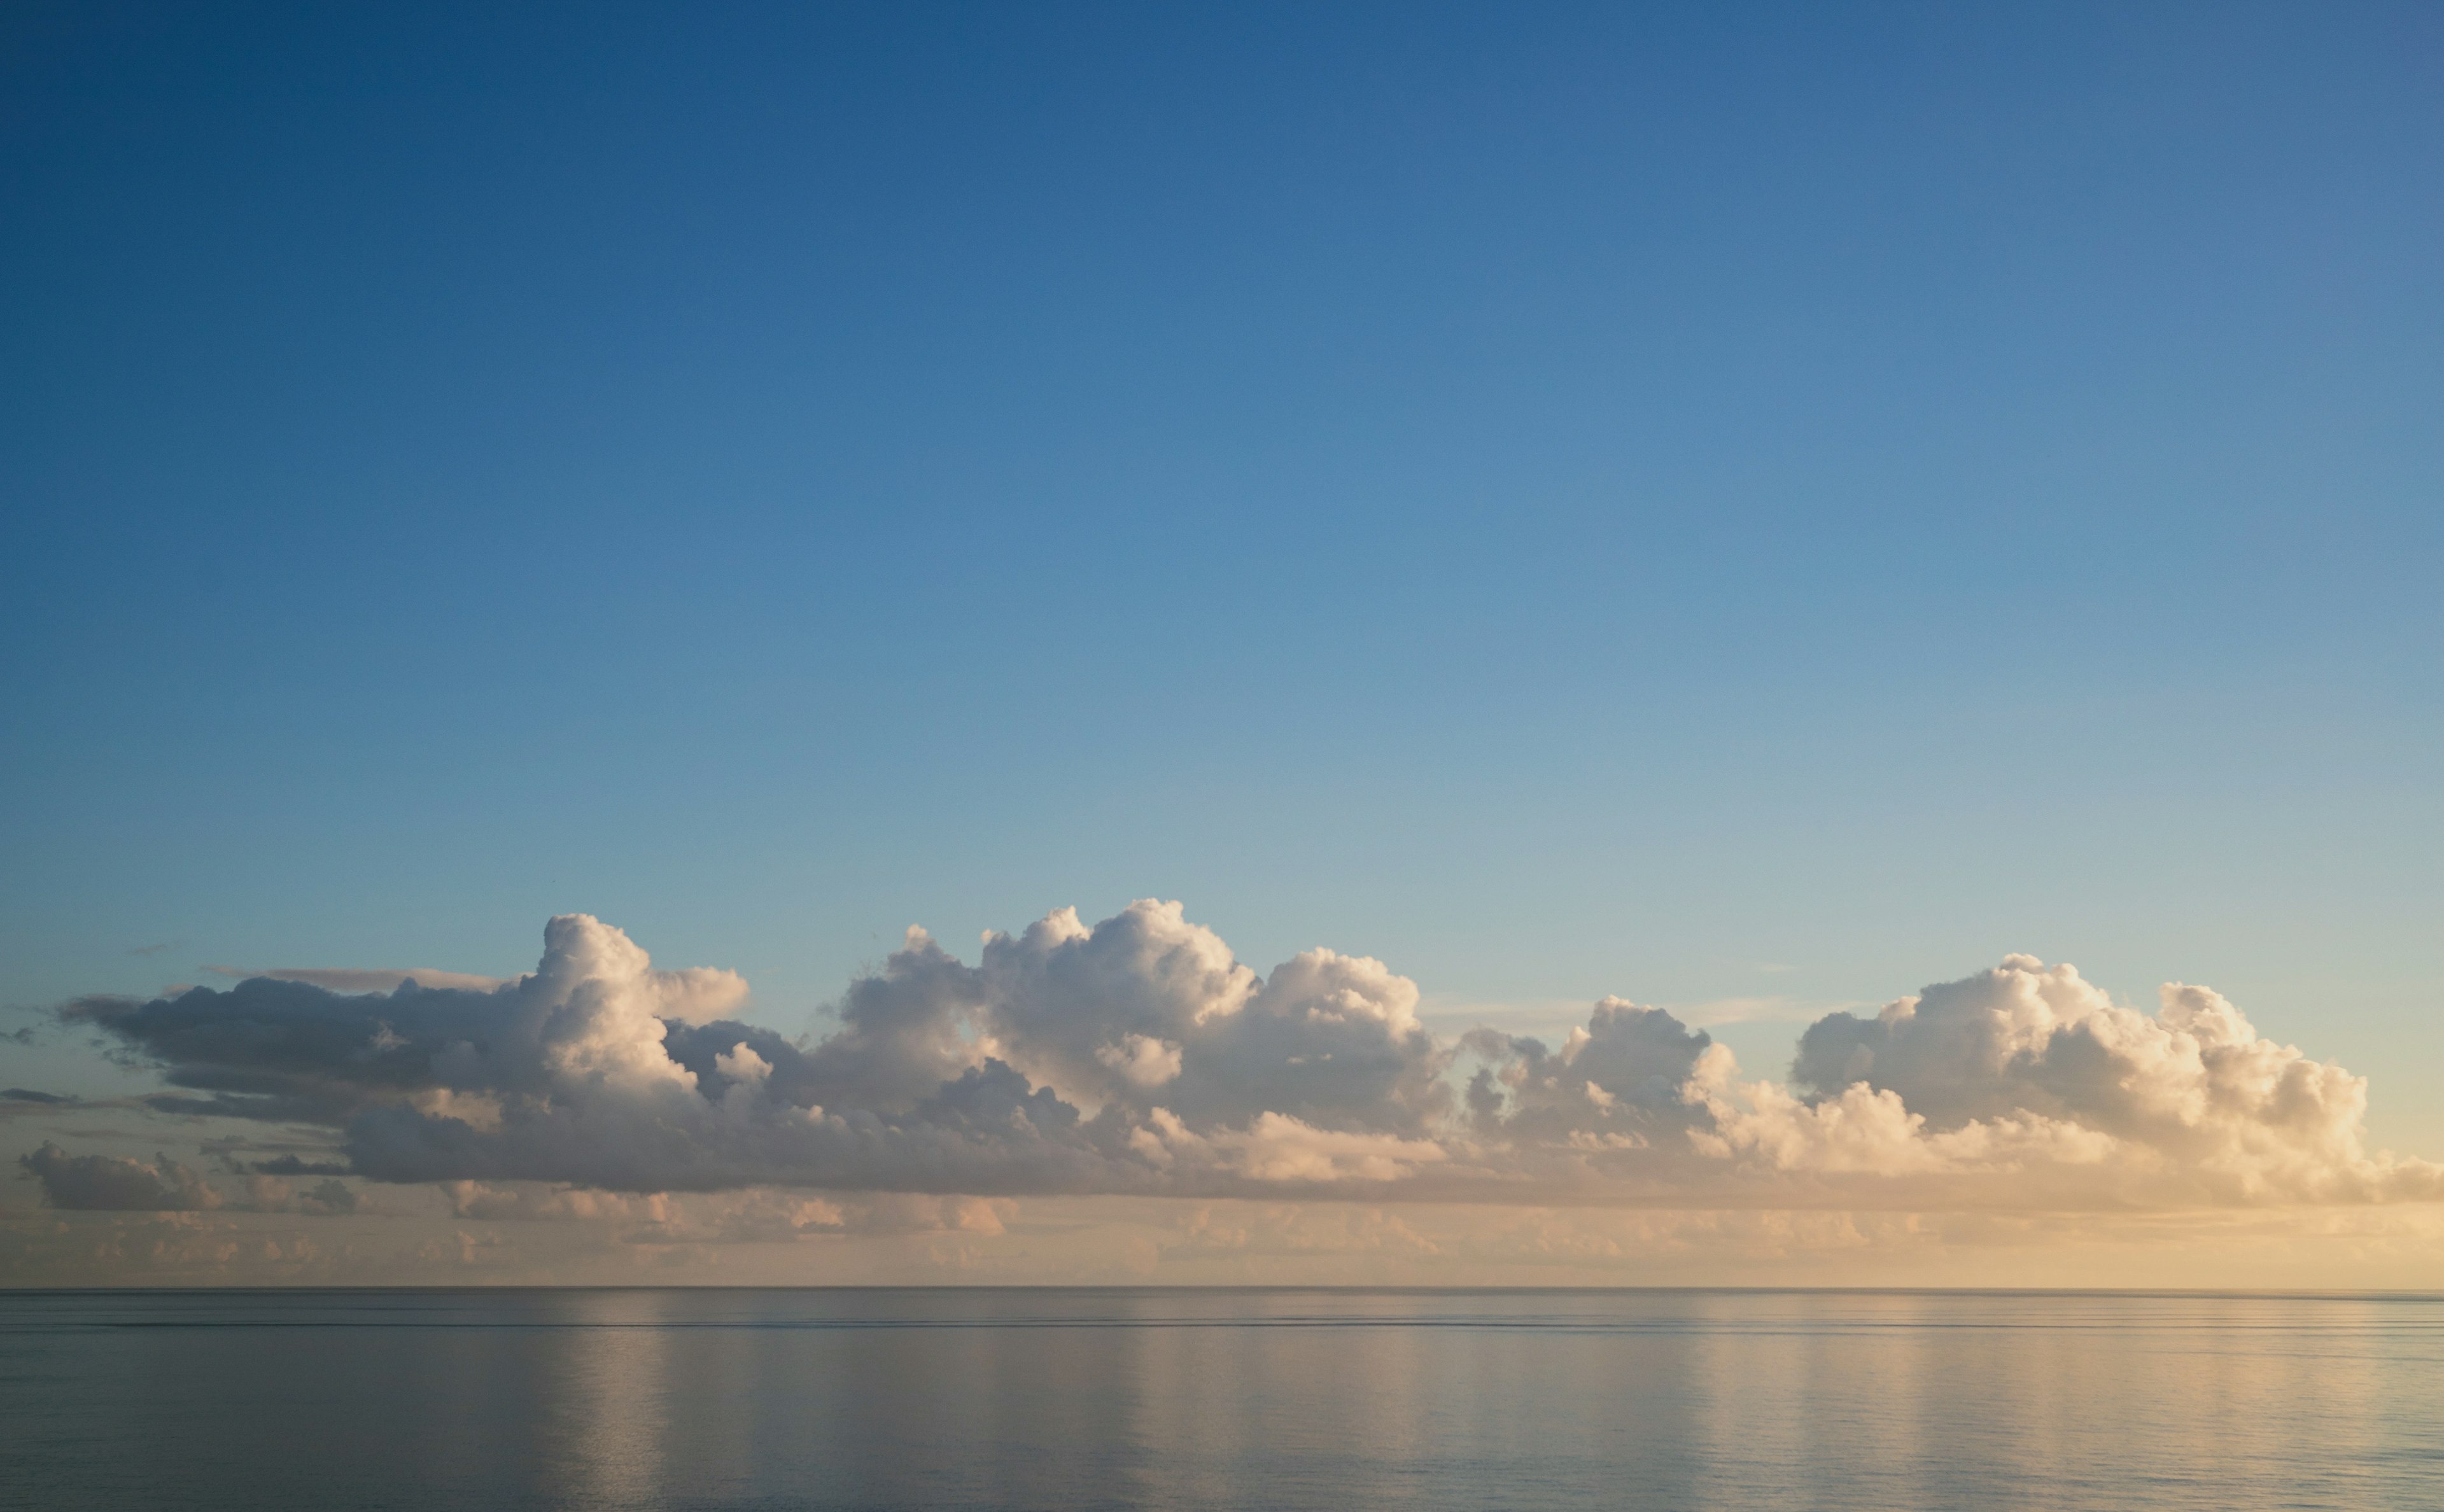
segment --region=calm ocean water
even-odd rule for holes
[[[0,1292],[0,1503],[30,1508],[2444,1508],[2444,1298],[1731,1292],[996,1290]]]

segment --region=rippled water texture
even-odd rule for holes
[[[1176,1291],[638,1291],[0,1294],[0,1500],[27,1507],[1055,1507],[2215,1508],[2444,1506],[2444,1299],[1848,1293]]]

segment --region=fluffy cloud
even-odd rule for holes
[[[747,984],[726,970],[659,970],[622,931],[583,914],[551,920],[537,971],[499,985],[435,985],[411,977],[378,995],[270,977],[145,1002],[85,999],[62,1011],[166,1073],[158,1109],[327,1126],[356,1174],[379,1181],[447,1183],[461,1217],[508,1216],[511,1208],[592,1203],[623,1221],[669,1226],[671,1217],[620,1207],[668,1193],[787,1189],[736,1223],[776,1232],[822,1232],[843,1209],[823,1190],[869,1206],[894,1192],[929,1200],[1065,1193],[1272,1199],[1315,1196],[1623,1205],[2069,1207],[2364,1201],[2444,1195],[2444,1171],[2364,1150],[2365,1082],[2262,1038],[2219,996],[2172,986],[2153,1016],[2114,1003],[2069,969],[2023,958],[1896,1004],[1871,1021],[1835,1013],[1806,1030],[1789,1085],[1741,1080],[1728,1050],[1662,1011],[1609,997],[1559,1047],[1487,1029],[1441,1042],[1416,1020],[1417,987],[1376,960],[1311,950],[1260,976],[1176,904],[1143,900],[1091,927],[1065,909],[960,962],[915,929],[880,969],[851,984],[830,1038],[801,1043],[736,1020]],[[126,1171],[99,1167],[46,1192],[111,1180],[139,1189]],[[167,1192],[174,1168],[119,1162]]]
[[[2209,988],[2168,983],[2152,1016],[2116,1003],[2068,967],[2014,954],[1993,969],[1895,1002],[1871,1021],[1838,1012],[1812,1024],[1803,1037],[1791,1079],[1813,1108],[1849,1107],[1864,1117],[1871,1098],[1885,1127],[1906,1108],[1912,1157],[1990,1163],[2052,1159],[2141,1167],[2226,1199],[2363,1200],[2439,1194],[2438,1167],[2368,1152],[2362,1139],[2367,1080],[2260,1036],[2236,1007]]]
[[[1144,1126],[1131,1132],[1130,1149],[1164,1171],[1181,1169],[1227,1171],[1258,1182],[1396,1182],[1449,1158],[1447,1151],[1433,1140],[1404,1138],[1397,1134],[1319,1129],[1292,1116],[1268,1111],[1241,1129],[1223,1128],[1207,1134],[1198,1134],[1167,1109],[1154,1108]]]
[[[1585,1026],[1573,1029],[1558,1052],[1550,1052],[1537,1040],[1478,1029],[1463,1042],[1482,1064],[1470,1083],[1467,1102],[1478,1128],[1517,1140],[1620,1148],[1642,1147],[1672,1138],[1704,1120],[1705,1113],[1684,1095],[1703,1058],[1722,1053],[1703,1031],[1691,1031],[1667,1012],[1607,997],[1596,1005]]]

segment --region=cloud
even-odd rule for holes
[[[257,1213],[290,1213],[312,1217],[341,1217],[357,1213],[366,1206],[360,1191],[336,1177],[326,1177],[310,1187],[301,1187],[297,1182],[271,1175],[256,1174],[246,1177],[240,1207]]]
[[[442,1186],[454,1217],[475,1221],[595,1225],[618,1229],[622,1243],[641,1245],[769,1243],[835,1237],[943,1233],[1001,1234],[1017,1209],[1009,1200],[879,1192],[843,1201],[770,1189],[699,1194],[632,1194],[580,1189],[458,1181]]]
[[[364,1207],[360,1191],[317,1167],[293,1160],[266,1162],[244,1176],[234,1195],[213,1183],[202,1171],[157,1153],[153,1162],[102,1154],[71,1154],[55,1143],[48,1141],[17,1161],[23,1172],[38,1181],[47,1206],[65,1211],[203,1212],[223,1209],[324,1217],[352,1214]],[[322,1175],[324,1179],[307,1188],[277,1172]]]
[[[1473,1030],[1462,1042],[1481,1064],[1469,1086],[1467,1103],[1480,1132],[1517,1143],[1568,1144],[1576,1134],[1634,1136],[1639,1147],[1680,1134],[1704,1117],[1682,1095],[1702,1058],[1714,1046],[1708,1033],[1690,1030],[1669,1012],[1609,997],[1596,1004],[1585,1026],[1573,1028],[1558,1052],[1548,1052],[1541,1040]]]
[[[1936,1132],[1896,1093],[1855,1080],[1834,1094],[1805,1100],[1768,1081],[1734,1086],[1732,1059],[1717,1045],[1701,1058],[1685,1094],[1710,1115],[1710,1127],[1692,1131],[1692,1142],[1703,1152],[1719,1157],[1752,1157],[1778,1171],[1803,1171],[1892,1176],[2018,1171],[2033,1164],[2093,1168],[2128,1153],[2115,1137],[2075,1123],[2024,1114],[2004,1114]]]
[[[158,1109],[330,1128],[354,1175],[496,1193],[525,1183],[633,1198],[753,1189],[959,1199],[1056,1194],[1675,1205],[1972,1208],[2361,1202],[2444,1195],[2444,1170],[2363,1148],[2364,1080],[2260,1038],[2233,1007],[2204,988],[2168,986],[2154,1016],[2117,1005],[2068,968],[2013,956],[1993,971],[1926,989],[1868,1020],[1835,1012],[1806,1030],[1789,1085],[1742,1079],[1729,1051],[1668,1012],[1608,997],[1559,1046],[1487,1028],[1441,1040],[1417,1020],[1418,988],[1379,961],[1315,949],[1258,975],[1176,903],[1142,900],[1092,926],[1065,909],[960,962],[919,930],[842,998],[837,1033],[807,1045],[734,1019],[748,986],[727,970],[659,970],[624,932],[583,914],[551,920],[536,972],[485,986],[400,980],[380,993],[348,993],[289,973],[153,1000],[83,999],[61,1011],[167,1076]],[[818,1208],[793,1208],[753,1222],[806,1229]]]
[[[209,965],[202,969],[225,978],[257,978],[304,983],[345,993],[391,992],[406,982],[429,988],[490,991],[502,984],[500,978],[423,968],[248,968]]]
[[[1227,1171],[1258,1182],[1338,1183],[1347,1181],[1396,1182],[1449,1158],[1449,1152],[1433,1140],[1405,1138],[1398,1135],[1319,1129],[1290,1116],[1267,1111],[1241,1129],[1223,1128],[1207,1134],[1197,1134],[1166,1108],[1151,1109],[1146,1125],[1131,1133],[1131,1150],[1164,1171],[1193,1167]]]
[[[2136,1161],[2166,1170],[2229,1199],[2364,1200],[2439,1193],[2436,1166],[2370,1154],[2363,1147],[2366,1079],[2260,1036],[2237,1008],[2210,988],[2167,983],[2154,1016],[2116,1003],[2070,968],[2014,954],[1992,969],[1894,1002],[1871,1021],[1832,1013],[1804,1033],[1792,1082],[1818,1105],[1872,1095],[1917,1120],[1916,1149],[1950,1149],[1965,1159],[2024,1159],[2044,1147],[2081,1152],[2074,1159]]]
[[[306,1161],[294,1154],[286,1154],[253,1163],[250,1169],[252,1173],[275,1177],[316,1176],[334,1177],[348,1174],[348,1169],[343,1163]]]
[[[20,1168],[40,1182],[46,1202],[53,1208],[73,1210],[200,1211],[221,1207],[225,1199],[197,1170],[158,1154],[151,1165],[130,1158],[95,1154],[71,1155],[55,1143],[46,1141],[39,1149],[19,1158]]]
[[[666,1194],[637,1195],[583,1189],[495,1186],[468,1179],[441,1184],[455,1217],[494,1221],[600,1221],[663,1220],[672,1210],[673,1199]]]

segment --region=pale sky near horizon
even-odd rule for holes
[[[1092,1156],[1160,1167],[993,1165],[936,1210],[810,1146],[787,1156],[887,1195],[816,1217],[602,1214],[682,1259],[752,1229],[1010,1241],[1045,1204],[1268,1203],[1290,1147],[1334,1179],[1513,1180],[1633,1224],[1545,1166],[1467,1154],[1417,1083],[1309,1097],[1296,1140],[1264,1143],[1247,1048],[1194,1038],[1255,991],[1224,985],[1175,1020],[1112,986],[1096,1048],[1038,1018],[1067,956],[1049,935],[999,977],[978,940],[1074,906],[1084,928],[1171,898],[1259,977],[1316,947],[1378,961],[1418,989],[1349,986],[1421,1076],[1478,1023],[1560,1045],[1608,994],[1669,1009],[1778,1082],[1808,1024],[2036,956],[2148,1016],[2167,981],[2214,987],[2270,1042],[2369,1079],[2365,1149],[2444,1161],[2439,761],[2444,497],[2444,12],[2354,7],[526,8],[18,7],[0,22],[0,1085],[110,1106],[22,1103],[0,1123],[0,1218],[39,1227],[102,1167],[13,1168],[42,1145],[239,1180],[204,1144],[268,1126],[112,1100],[274,1075],[127,1021],[59,1023],[60,1005],[304,968],[534,971],[547,918],[592,913],[673,968],[737,971],[731,1021],[820,1040],[848,986],[924,926],[961,965],[962,1032],[1088,1111],[1204,1096],[1176,1144],[1149,1122]],[[1909,1107],[2048,1123],[2042,1153],[1909,1150],[1875,1171],[1932,1183],[1935,1161],[2093,1164],[2092,1132],[2223,1174],[2283,1147],[2271,1191],[2386,1193],[2313,1221],[2429,1233],[2422,1181],[2284,1127],[2118,1125],[2053,1079],[1963,1089],[1897,1080]],[[452,1165],[404,1136],[356,1145],[354,1172],[585,1184],[530,1149]],[[374,1180],[419,1246],[516,1205]],[[1123,1225],[1043,1250],[1029,1275],[1130,1273]],[[227,1207],[93,1208],[75,1222],[122,1222],[240,1223]],[[1476,1209],[1460,1201],[1400,1221],[1447,1260]],[[551,1097],[543,1063],[485,1071],[481,1096]],[[1695,1184],[1690,1203],[1765,1211],[1790,1191]],[[723,1149],[750,1186],[792,1170],[769,1142]],[[1683,1242],[1572,1237],[1634,1269]],[[2444,1283],[2411,1238],[2384,1283]],[[656,1002],[654,979],[614,962],[583,977]],[[1579,1072],[1572,1119],[1631,1095]],[[1770,1116],[1734,1096],[1698,1138]],[[327,1137],[374,1103],[316,1103]],[[856,1079],[808,1062],[832,1110]]]

